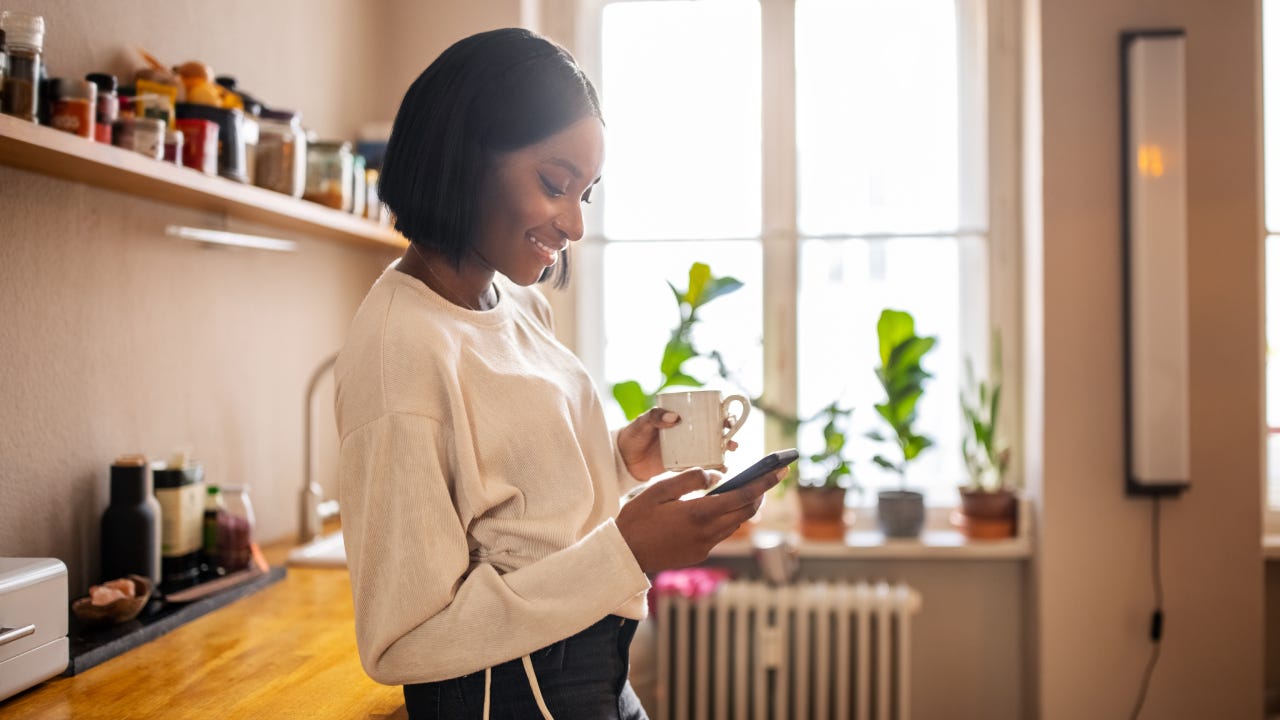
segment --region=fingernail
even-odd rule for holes
[[[661,421],[665,423],[673,423],[679,420],[679,416],[673,412],[666,412],[661,416]]]

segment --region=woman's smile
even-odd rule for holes
[[[553,266],[556,262],[560,251],[565,245],[560,245],[555,247],[539,241],[533,233],[529,233],[525,237],[543,257],[545,266]]]

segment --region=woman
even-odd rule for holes
[[[532,286],[558,265],[558,285],[567,277],[568,245],[583,236],[582,212],[603,165],[603,126],[595,90],[565,50],[525,30],[504,29],[468,37],[446,50],[411,86],[401,104],[386,153],[379,191],[411,246],[379,278],[358,310],[336,367],[343,529],[354,593],[357,636],[363,667],[379,683],[402,684],[410,717],[474,717],[645,718],[626,680],[629,639],[644,612],[648,573],[697,562],[757,510],[761,495],[782,476],[772,475],[738,491],[687,501],[679,499],[716,479],[698,468],[657,482],[619,509],[620,494],[662,472],[657,431],[680,421],[674,414],[654,410],[611,435],[597,394],[580,362],[552,335],[549,305]]]

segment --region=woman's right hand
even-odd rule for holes
[[[718,480],[720,475],[696,468],[656,482],[623,506],[615,522],[640,566],[647,573],[692,565],[704,560],[715,545],[727,538],[759,509],[763,495],[786,475],[786,468],[764,476],[740,488],[716,495],[681,501],[683,495],[708,488],[713,478]]]

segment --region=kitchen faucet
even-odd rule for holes
[[[334,353],[325,358],[321,364],[313,371],[309,381],[306,395],[304,413],[304,473],[300,504],[299,541],[303,543],[309,542],[319,534],[323,521],[338,514],[339,508],[337,499],[323,500],[323,489],[314,476],[316,456],[314,425],[314,397],[321,380],[332,369],[338,354]]]

